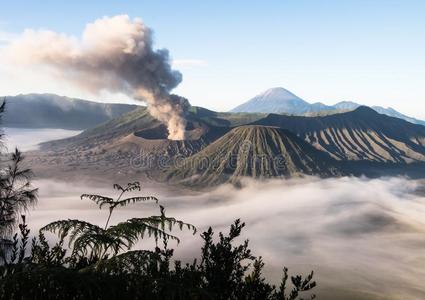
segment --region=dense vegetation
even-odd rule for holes
[[[81,198],[93,201],[101,208],[108,207],[108,216],[104,227],[77,219],[59,220],[46,225],[34,237],[30,232],[24,215],[18,217],[37,201],[37,190],[31,187],[31,171],[22,167],[22,155],[17,150],[9,157],[4,154],[0,180],[0,299],[268,299],[295,300],[304,294],[312,299],[316,296],[310,293],[316,284],[313,280],[313,272],[305,278],[299,275],[290,277],[285,267],[281,283],[278,287],[268,284],[262,274],[264,264],[261,257],[255,257],[249,248],[248,239],[241,244],[235,242],[245,225],[238,219],[231,226],[228,234],[219,233],[217,239],[211,227],[201,234],[203,244],[199,258],[185,264],[173,258],[173,249],[169,248],[169,243],[181,241],[172,231],[179,230],[188,230],[196,235],[196,228],[192,225],[171,217],[166,216],[164,207],[160,206],[160,215],[127,219],[114,225],[109,224],[110,218],[116,208],[139,202],[152,201],[158,203],[158,198],[134,195],[141,190],[139,182],[130,183],[125,186],[115,184],[114,189],[119,192],[116,199],[99,195],[83,194]],[[153,238],[156,246],[152,251],[139,249],[137,243],[146,238]],[[15,232],[18,218],[20,221]]]

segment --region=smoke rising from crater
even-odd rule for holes
[[[182,76],[180,72],[172,70],[169,59],[169,52],[165,49],[153,50],[152,30],[139,19],[131,19],[126,14],[112,17],[104,17],[86,25],[81,38],[70,36],[47,30],[27,30],[7,47],[7,52],[15,62],[31,65],[47,66],[50,71],[54,71],[56,76],[60,76],[85,89],[97,93],[101,91],[118,92],[124,93],[138,100],[146,102],[151,115],[167,125],[170,139],[184,139],[186,122],[184,116],[188,103],[186,99],[179,97],[171,97],[169,92],[181,82]]]

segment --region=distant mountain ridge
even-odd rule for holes
[[[279,87],[277,88],[272,88],[260,94],[231,110],[231,112],[238,113],[242,112],[249,113],[281,113],[293,115],[310,115],[316,113],[335,113],[354,110],[363,105],[349,101],[343,101],[330,106],[319,102],[311,104],[285,89]],[[425,121],[413,118],[400,113],[392,108],[386,108],[379,106],[370,107],[379,113],[402,119],[415,124],[425,125]]]
[[[274,126],[291,131],[314,147],[327,153],[337,160],[361,160],[396,163],[405,163],[425,161],[425,126],[410,123],[404,120],[377,113],[374,109],[362,105],[353,111],[318,117],[290,116],[279,114],[270,114],[264,118],[252,123],[256,125]]]
[[[379,106],[372,106],[370,107],[380,114],[384,114],[389,116],[394,117],[408,121],[408,122],[425,126],[425,121],[416,119],[405,115],[401,113],[390,107],[386,108]],[[338,103],[333,106],[334,107],[339,110],[354,110],[363,105],[354,102],[348,101],[343,101]]]
[[[6,100],[6,110],[2,122],[4,127],[27,128],[54,128],[74,130],[83,130],[101,124],[133,110],[138,107],[136,105],[100,103],[84,100],[65,97],[52,94],[28,94],[26,95],[9,96],[0,98]]]

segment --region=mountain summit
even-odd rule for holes
[[[302,99],[284,88],[278,87],[269,89],[246,102],[233,109],[231,112],[264,113],[277,113],[300,114],[318,110],[325,110],[329,107],[321,103],[311,104]]]
[[[271,113],[286,114],[302,116],[309,116],[324,115],[349,111],[352,111],[363,105],[349,101],[344,101],[337,103],[334,105],[326,105],[319,102],[311,104],[295,95],[289,91],[280,87],[269,89],[233,109],[229,112],[238,113]],[[371,106],[372,109],[379,113],[405,120],[411,123],[425,125],[425,121],[419,120],[405,115],[391,108],[386,108],[379,106]]]

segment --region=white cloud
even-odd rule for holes
[[[38,149],[40,143],[45,142],[52,140],[67,138],[81,133],[81,131],[75,130],[53,129],[48,128],[40,129],[13,128],[4,128],[4,134],[3,141],[8,151],[13,151],[17,147],[22,151],[34,150]]]
[[[343,178],[322,180],[313,177],[304,179],[272,180],[265,182],[247,181],[245,188],[237,189],[230,186],[224,186],[206,193],[195,193],[176,195],[174,190],[163,190],[157,185],[144,187],[145,195],[156,195],[167,209],[167,214],[196,225],[201,232],[211,225],[215,232],[228,230],[229,223],[240,217],[247,225],[241,238],[250,238],[250,244],[256,255],[262,255],[266,264],[266,277],[278,281],[283,265],[289,266],[291,272],[307,272],[315,269],[315,277],[318,282],[317,294],[319,299],[347,299],[347,293],[339,298],[335,291],[354,290],[364,293],[379,294],[386,299],[423,299],[425,289],[422,283],[424,276],[424,240],[425,224],[423,217],[425,210],[425,198],[414,191],[424,182],[398,178],[383,178],[370,180],[363,178]],[[80,201],[79,195],[88,192],[112,196],[111,191],[96,183],[90,186],[88,182],[53,182],[49,180],[38,180],[34,185],[40,188],[40,202],[28,218],[30,226],[34,229],[60,218],[78,218],[104,225],[108,212],[99,209],[91,202]],[[179,245],[173,244],[177,257],[187,261],[198,255],[202,243],[198,235],[194,236],[189,232],[173,232],[183,239]],[[111,224],[141,214],[158,214],[158,207],[151,202],[117,210],[112,217]],[[152,245],[146,240],[139,246],[148,248]]]
[[[0,46],[4,44],[8,44],[13,41],[16,37],[16,34],[0,30]]]

